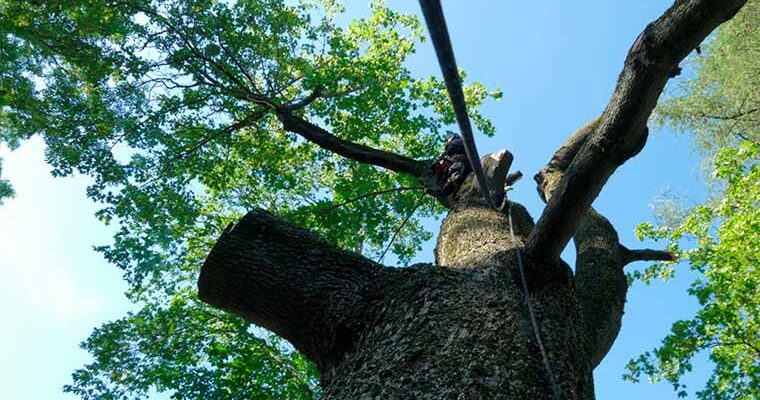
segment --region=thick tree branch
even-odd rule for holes
[[[430,173],[428,163],[416,160],[400,155],[342,139],[322,128],[288,112],[280,110],[278,116],[282,123],[285,130],[295,133],[307,140],[327,150],[349,159],[362,163],[379,166],[392,171],[408,174],[423,179]]]
[[[620,250],[624,247],[619,245],[617,232],[609,221],[591,208],[581,220],[574,238],[576,253],[576,263],[575,280],[576,294],[581,310],[588,352],[592,368],[597,366],[608,352],[617,337],[620,330],[628,286],[623,268],[626,263]]]
[[[648,25],[635,41],[629,52],[612,98],[602,116],[596,132],[588,138],[571,164],[526,242],[526,250],[532,258],[551,262],[559,259],[559,255],[573,235],[581,219],[608,179],[620,165],[640,151],[646,140],[647,133],[646,122],[665,84],[678,67],[678,63],[690,52],[716,27],[733,16],[747,0],[678,0],[659,18]]]
[[[576,249],[576,293],[579,303],[588,345],[590,359],[592,367],[596,367],[606,355],[617,337],[620,330],[628,286],[627,279],[624,273],[624,266],[632,262],[649,260],[672,261],[676,259],[675,255],[667,251],[647,249],[641,250],[630,250],[619,244],[618,234],[610,222],[603,216],[591,208],[582,219],[573,239]]]
[[[227,228],[215,245],[202,267],[198,285],[200,299],[212,306],[232,312],[289,340],[295,347],[317,363],[323,373],[332,368],[351,342],[352,335],[360,330],[372,285],[383,272],[383,266],[352,252],[342,250],[304,229],[293,225],[261,209],[250,212],[235,225]]]
[[[639,260],[674,260],[674,254],[665,251],[651,250],[630,250],[620,244],[617,232],[606,218],[591,208],[582,217],[573,238],[576,250],[575,289],[580,308],[587,350],[592,367],[596,366],[606,355],[619,333],[627,291],[627,280],[622,268],[628,263]],[[540,198],[550,202],[566,169],[570,166],[585,142],[593,135],[599,125],[600,119],[596,118],[579,129],[557,150],[547,165],[535,177]]]

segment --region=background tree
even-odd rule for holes
[[[341,201],[352,188],[371,189],[383,182],[399,199],[357,206],[362,219],[338,218],[311,227],[340,246],[355,248],[360,225],[379,252],[397,226],[388,222],[406,215],[417,206],[401,183],[430,184],[426,163],[410,159],[434,155],[436,135],[424,136],[451,119],[440,82],[411,79],[400,63],[411,49],[410,41],[390,27],[398,23],[414,32],[415,21],[378,7],[373,17],[341,30],[331,25],[329,19],[311,24],[316,11],[303,5],[288,7],[280,2],[224,4],[200,2],[150,4],[143,2],[43,4],[5,4],[7,53],[14,66],[33,65],[19,75],[9,73],[11,99],[4,108],[4,137],[10,144],[37,131],[48,140],[50,161],[62,175],[76,169],[97,177],[90,195],[108,205],[99,215],[106,221],[117,220],[122,227],[112,248],[103,248],[105,255],[124,269],[135,299],[169,310],[167,298],[182,298],[216,232],[247,209],[264,205],[295,222],[313,222],[299,210]],[[674,65],[716,25],[737,9],[727,4],[725,13],[709,13],[716,4],[680,2],[636,42],[615,97],[598,128],[576,137],[587,141],[576,158],[595,168],[571,167],[545,214],[528,238],[529,255],[540,254],[551,262],[571,236],[600,187],[618,165],[641,148],[646,117]],[[95,365],[77,376],[82,385],[70,388],[86,396],[139,394],[151,380],[188,396],[210,389],[213,396],[245,396],[243,384],[233,387],[190,379],[187,370],[199,376],[228,376],[229,355],[194,353],[173,363],[159,355],[153,372],[119,370],[117,365]],[[553,186],[582,141],[559,154],[542,181]],[[133,327],[159,327],[170,312],[146,312],[130,320]],[[226,346],[229,331],[219,324],[220,340],[213,342],[214,329],[208,329],[213,351],[238,351]],[[125,356],[135,360],[158,346],[131,341]],[[674,39],[679,38],[675,53],[658,53],[660,41]],[[413,176],[398,175],[338,158],[335,154]],[[478,104],[486,92],[477,86],[469,90],[470,103]],[[574,377],[584,383],[581,392],[589,393],[587,365]],[[595,146],[618,156],[599,164]],[[400,236],[415,244],[414,223]],[[100,351],[109,350],[104,346],[95,337],[89,343]],[[326,3],[321,14],[331,16],[336,6]],[[297,168],[279,156],[314,168]],[[261,41],[263,35],[278,35],[279,41]],[[314,120],[330,127],[332,133],[314,126]],[[270,226],[291,230],[274,219]],[[117,324],[108,326],[119,337]],[[481,118],[481,130],[491,130]],[[448,274],[444,268],[430,274]],[[534,370],[539,366],[532,351]],[[616,239],[610,249],[618,252]],[[176,306],[198,305],[191,301]]]
[[[703,204],[687,207],[673,199],[665,199],[658,225],[644,224],[639,228],[639,236],[668,241],[698,275],[688,292],[697,298],[701,307],[693,318],[676,322],[661,346],[631,362],[627,379],[637,380],[644,374],[655,380],[664,379],[672,383],[679,394],[686,394],[682,377],[692,369],[692,359],[698,352],[707,351],[714,368],[705,388],[696,393],[702,399],[752,399],[760,392],[760,270],[760,164],[760,72],[757,61],[760,57],[760,1],[750,1],[731,22],[720,27],[715,35],[691,61],[696,75],[682,81],[658,107],[655,115],[657,121],[693,135],[696,147],[709,163],[708,181],[712,184],[711,197]],[[669,278],[677,269],[672,263],[656,265],[633,275],[647,282],[658,276]]]

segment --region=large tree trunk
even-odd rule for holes
[[[498,399],[551,398],[550,382],[537,345],[521,287],[515,245],[511,242],[507,217],[481,205],[452,210],[444,221],[437,247],[438,260],[443,266],[418,265],[410,269],[387,269],[372,291],[366,327],[356,335],[355,344],[325,383],[325,399],[401,399],[405,398],[434,399],[464,398],[469,399]],[[548,284],[530,295],[554,377],[566,398],[593,398],[591,368],[585,354],[578,322],[578,308],[569,279]],[[514,207],[523,224],[530,219],[523,209]]]
[[[204,264],[199,281],[199,296],[207,303],[235,313],[282,336],[319,366],[325,399],[594,399],[592,372],[606,354],[619,332],[627,286],[622,267],[633,260],[672,260],[673,254],[651,250],[631,251],[620,244],[613,225],[589,206],[617,167],[641,150],[647,138],[646,121],[667,79],[677,72],[678,63],[715,27],[735,14],[745,0],[678,0],[659,19],[648,25],[632,46],[611,101],[601,117],[583,127],[564,144],[536,177],[539,193],[548,204],[536,226],[524,208],[514,203],[500,211],[487,207],[476,181],[471,176],[453,198],[443,197],[426,163],[341,140],[324,129],[291,115],[286,107],[277,109],[285,128],[324,148],[348,158],[416,176],[450,211],[443,223],[436,248],[436,265],[419,265],[404,269],[387,268],[352,252],[345,251],[262,210],[253,211],[223,233]],[[507,152],[484,158],[489,196],[502,197],[511,157]],[[572,237],[577,251],[574,274],[558,256]]]
[[[517,253],[534,225],[525,208],[512,202],[500,212],[486,206],[475,179],[471,175],[451,201],[453,206],[443,222],[436,246],[436,265],[418,265],[403,269],[384,267],[352,252],[344,251],[264,211],[253,211],[224,233],[205,262],[199,282],[199,294],[205,302],[241,315],[281,335],[318,364],[325,399],[496,399],[553,398],[555,390],[567,399],[593,399],[592,355],[570,268],[566,264],[536,265],[524,259],[524,271],[542,271],[540,278],[528,276],[531,283],[526,297]],[[483,159],[491,186],[501,189],[512,157],[507,151]]]
[[[550,381],[537,344],[520,279],[515,246],[511,239],[507,215],[476,204],[452,210],[444,221],[437,247],[438,261],[447,266],[418,265],[404,269],[382,267],[335,248],[261,211],[249,214],[219,241],[204,267],[200,285],[201,297],[213,304],[239,313],[243,310],[258,310],[243,315],[287,338],[319,364],[325,399],[481,399],[553,398]],[[534,290],[529,295],[553,377],[564,398],[593,399],[592,366],[585,345],[583,326],[569,268],[563,265],[564,274]],[[289,263],[291,274],[281,277],[291,281],[292,291],[278,294],[279,308],[294,314],[310,315],[307,325],[293,314],[268,315],[266,282],[256,282],[261,293],[251,293],[250,282],[261,278],[252,267],[265,251],[271,261],[276,247],[287,248],[293,245],[291,234],[299,234],[302,251],[285,255],[275,263]],[[516,204],[512,209],[518,243],[533,224],[525,210]],[[319,299],[304,291],[317,278],[308,272],[322,270],[322,279],[330,278],[332,287]],[[333,274],[323,272],[326,258],[334,268]],[[230,265],[231,257],[252,263]],[[260,268],[274,268],[273,263]]]
[[[386,267],[324,241],[309,232],[261,210],[253,211],[223,233],[204,264],[199,281],[199,297],[214,306],[236,313],[284,337],[316,363],[320,371],[325,399],[549,399],[594,399],[592,372],[618,334],[625,290],[624,264],[641,257],[619,245],[613,226],[593,210],[585,217],[575,238],[579,256],[575,276],[565,263],[536,262],[520,254],[524,239],[535,228],[532,218],[520,204],[507,202],[500,212],[487,207],[473,176],[469,176],[454,198],[446,199],[452,206],[442,225],[436,247],[436,265],[418,265],[402,269]],[[489,185],[501,196],[511,156],[507,151],[483,158]],[[539,190],[548,200],[555,182],[561,178],[569,152],[577,151],[576,145],[562,148],[541,175]],[[582,129],[579,136],[593,133],[593,126]]]

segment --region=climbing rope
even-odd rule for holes
[[[511,239],[513,243],[517,243],[513,228],[511,203],[506,200],[506,194],[500,207],[496,207],[496,202],[488,188],[483,170],[474,140],[469,118],[458,71],[440,0],[419,0],[420,5],[436,52],[453,109],[464,141],[466,154],[475,174],[482,192],[490,207],[500,212],[506,203],[508,207],[508,217]],[[542,341],[534,311],[529,296],[527,281],[525,275],[521,248],[517,247],[518,266],[522,287],[534,334],[552,390],[554,399],[560,400],[560,391],[553,374],[545,348]]]
[[[483,195],[492,209],[498,210],[496,202],[489,191],[483,170],[474,140],[472,129],[468,115],[466,104],[455,59],[441,5],[439,0],[420,0],[422,11],[433,43],[459,128],[464,142],[466,154],[476,176]]]
[[[522,256],[522,249],[516,246],[516,252],[518,263],[519,274],[524,294],[525,302],[528,309],[532,327],[537,344],[542,357],[542,361],[546,370],[555,400],[560,400],[560,392],[551,369],[549,360],[539,330],[535,315],[529,296],[527,281],[525,275]],[[508,207],[508,219],[510,232],[512,243],[516,243],[516,237],[513,230],[512,211],[512,203],[507,201]]]

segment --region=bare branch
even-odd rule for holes
[[[613,95],[600,120],[599,126],[594,134],[588,138],[571,164],[526,242],[526,249],[530,257],[551,262],[558,260],[559,255],[575,232],[579,222],[608,179],[620,165],[640,151],[646,140],[647,133],[646,122],[664,86],[683,58],[690,52],[716,27],[733,16],[747,0],[678,0],[660,18],[649,24],[636,40],[630,49]]]
[[[322,95],[321,87],[317,87],[308,95],[302,99],[294,102],[288,105],[282,106],[281,109],[285,111],[290,111],[300,109],[306,107]]]
[[[377,262],[382,262],[385,256],[398,236],[398,235],[408,222],[420,206],[422,201],[418,201],[412,210],[402,221],[397,227],[384,250],[380,256]]]
[[[637,261],[676,261],[677,257],[673,252],[651,249],[639,249],[631,250],[621,245],[619,250],[621,253],[624,263],[627,264]]]
[[[511,173],[506,177],[505,184],[506,187],[512,186],[523,177],[523,175],[521,171],[517,171],[512,173]]]
[[[284,110],[278,110],[278,115],[285,130],[298,134],[307,140],[327,150],[349,159],[362,163],[379,166],[395,172],[405,173],[423,179],[429,172],[429,165],[423,161],[418,161],[401,155],[345,140],[338,137],[322,128]]]

